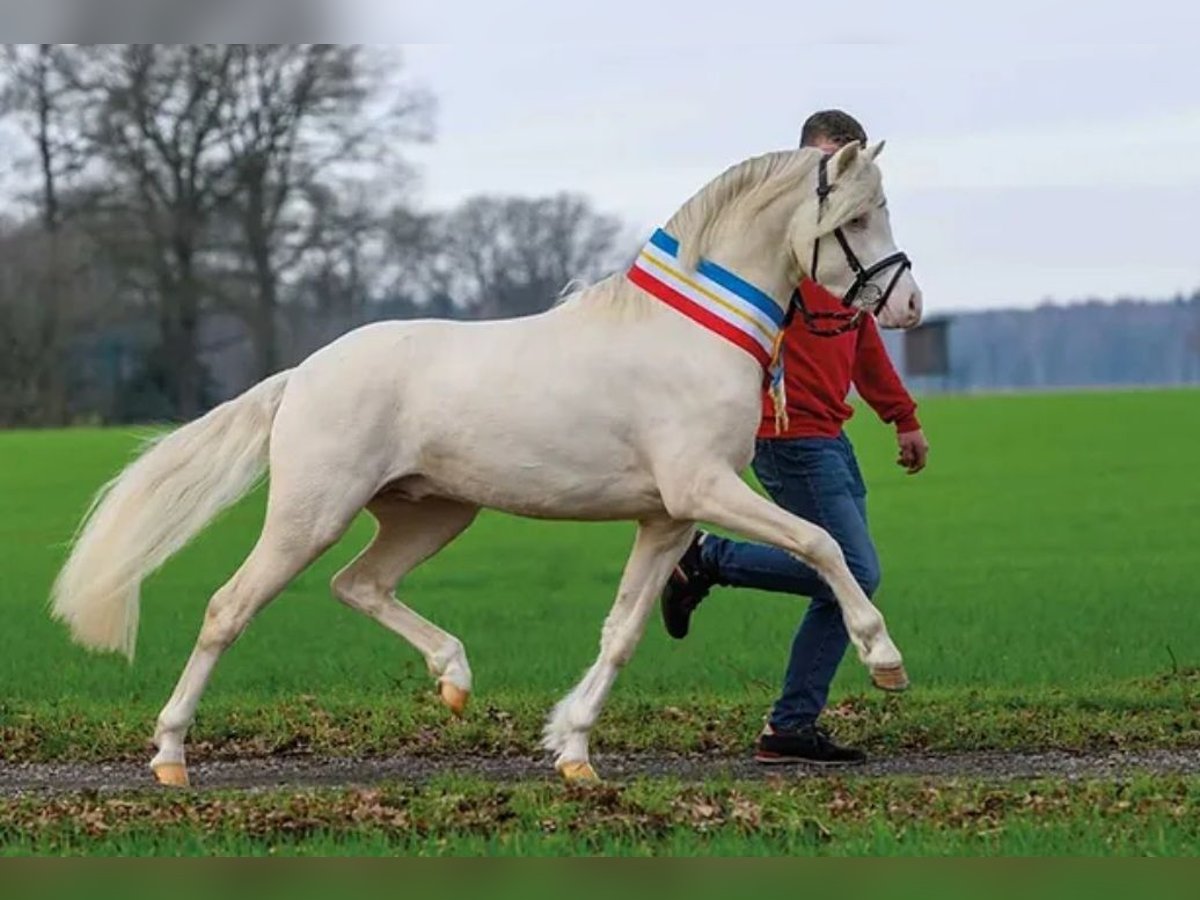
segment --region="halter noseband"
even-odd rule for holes
[[[794,309],[799,309],[810,332],[820,336],[836,336],[857,328],[863,315],[869,312],[875,316],[883,309],[904,271],[911,268],[912,262],[904,252],[898,251],[867,267],[863,266],[853,251],[842,228],[838,227],[831,232],[839,244],[855,277],[851,286],[841,300],[844,310],[836,312],[810,312],[807,308],[799,288],[793,294],[787,317],[789,323]],[[828,178],[829,154],[821,158],[818,168],[818,223],[831,189]],[[812,260],[809,276],[813,281],[817,281],[820,241],[820,236],[814,241]],[[872,279],[892,268],[896,268],[885,290],[881,290]],[[816,323],[822,320],[831,320],[843,323],[831,329],[820,329]]]

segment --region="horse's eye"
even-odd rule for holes
[[[867,226],[868,216],[865,214],[857,217],[851,220],[847,223],[847,227],[853,230],[862,230]]]

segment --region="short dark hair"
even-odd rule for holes
[[[855,118],[843,111],[834,109],[819,111],[809,116],[802,126],[800,145],[809,148],[822,138],[842,146],[856,140],[866,146],[867,136],[864,128]]]

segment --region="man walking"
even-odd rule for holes
[[[854,410],[845,402],[852,384],[883,422],[895,426],[899,448],[898,463],[912,475],[924,469],[929,448],[915,413],[916,405],[893,368],[872,315],[863,316],[857,327],[834,334],[822,333],[798,314],[785,335],[783,346],[788,425],[784,433],[776,434],[774,410],[767,400],[752,467],[762,485],[778,505],[828,531],[840,545],[852,575],[870,598],[880,584],[880,563],[868,527],[865,486],[851,444],[842,429]],[[812,601],[794,639],[782,691],[757,742],[756,759],[764,763],[848,764],[862,762],[866,756],[858,749],[838,745],[818,723],[832,681],[849,642],[839,606],[827,585],[814,570],[778,548],[726,539],[700,531],[684,554],[662,595],[662,613],[667,631],[678,640],[687,636],[693,612],[714,585],[746,587],[808,596]],[[866,144],[865,130],[853,117],[836,109],[814,113],[802,126],[801,145],[832,153],[853,140]],[[842,310],[840,300],[808,279],[799,288],[809,313],[836,313]]]

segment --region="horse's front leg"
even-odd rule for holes
[[[542,746],[556,753],[555,767],[569,781],[594,781],[597,777],[589,762],[588,737],[621,667],[630,659],[643,633],[647,617],[693,533],[693,524],[663,518],[641,522],[621,580],[616,601],[603,626],[599,657],[575,688],[556,706],[546,725]]]
[[[687,468],[689,474],[670,485],[664,485],[664,500],[671,515],[691,520],[708,522],[788,551],[815,569],[830,586],[840,606],[847,631],[860,659],[869,669],[875,686],[888,691],[901,691],[907,688],[908,680],[900,653],[889,636],[882,615],[866,596],[847,567],[841,548],[825,530],[790,513],[754,492],[731,468],[697,466]]]

